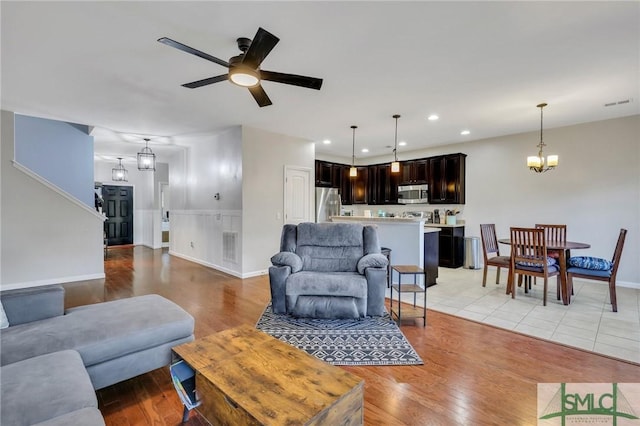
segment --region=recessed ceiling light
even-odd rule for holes
[[[331,140],[327,139],[325,139],[324,141],[323,139],[323,144],[327,145],[330,144],[331,144]]]
[[[370,152],[369,151],[369,149],[367,148],[363,148],[361,151],[361,152],[366,153]]]
[[[464,130],[459,134],[464,135],[469,135],[470,133],[470,131],[468,130]]]
[[[433,121],[440,119],[439,118],[439,116],[435,114],[432,114],[428,116],[428,120]]]
[[[401,141],[397,144],[400,146],[406,146],[407,144],[407,142],[405,141]]]

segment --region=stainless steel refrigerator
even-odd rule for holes
[[[337,188],[316,188],[316,222],[328,222],[331,216],[339,216],[341,211],[341,199]]]

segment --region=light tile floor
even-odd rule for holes
[[[538,279],[528,294],[524,293],[523,287],[518,288],[515,299],[506,293],[507,272],[502,271],[499,285],[495,284],[496,268],[489,268],[486,287],[482,288],[482,270],[439,268],[438,284],[427,289],[427,308],[548,340],[614,357],[640,363],[640,290],[617,286],[618,313],[611,312],[607,284],[598,282],[574,280],[574,294],[570,305],[566,306],[556,299],[556,277],[549,279],[547,306],[542,305],[542,280]],[[403,294],[402,301],[409,303],[414,302],[411,294]],[[403,282],[409,282],[410,278],[403,276]],[[418,304],[422,306],[422,298],[418,297]],[[395,273],[393,282],[398,282]]]

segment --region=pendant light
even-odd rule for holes
[[[558,164],[558,155],[549,155],[546,159],[546,167],[545,164],[545,158],[543,152],[543,147],[547,145],[543,141],[543,108],[548,105],[546,103],[542,103],[536,106],[540,109],[540,141],[538,145],[539,151],[537,156],[531,156],[527,157],[527,165],[531,171],[538,173],[542,173],[555,168]]]
[[[119,164],[114,168],[112,168],[112,181],[116,181],[127,182],[128,180],[128,172],[124,167],[122,163],[122,158],[118,156]]]
[[[144,140],[146,144],[144,148],[137,154],[137,160],[138,170],[143,171],[155,171],[156,160],[155,159],[155,155],[152,151],[148,146],[149,138],[145,138]]]
[[[355,166],[355,131],[358,127],[354,125],[351,126],[353,132],[352,153],[352,163],[351,167],[349,171],[349,176],[352,177],[357,177],[357,169]]]
[[[391,164],[391,173],[399,173],[400,171],[400,163],[398,162],[397,155],[397,134],[398,122],[398,118],[400,118],[400,115],[396,114],[392,116],[395,120],[395,146],[393,151],[394,153],[394,160]]]

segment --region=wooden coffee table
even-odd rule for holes
[[[174,353],[190,365],[196,372],[196,389],[202,404],[196,409],[213,425],[363,425],[363,390],[364,380],[339,368],[326,363],[298,349],[252,327],[246,325],[217,333],[173,348]]]

